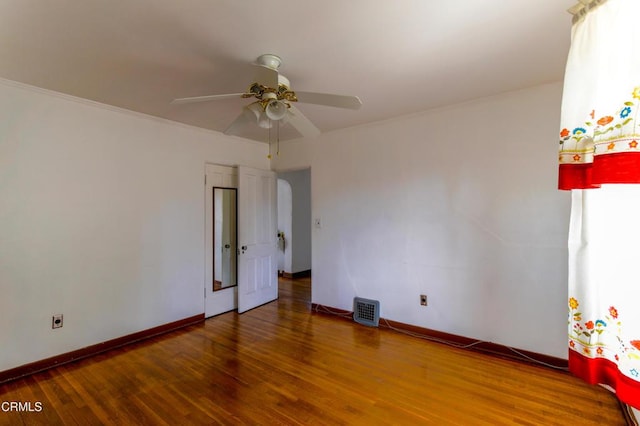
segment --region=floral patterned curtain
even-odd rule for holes
[[[572,205],[569,236],[569,298],[568,302],[569,368],[573,373],[591,383],[600,383],[610,386],[621,400],[636,408],[640,407],[640,305],[640,198],[640,71],[640,0],[607,0],[584,15],[573,25],[571,46],[566,69],[561,118],[559,166],[559,189],[572,190]]]

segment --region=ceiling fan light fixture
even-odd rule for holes
[[[256,122],[260,128],[268,129],[272,127],[272,123],[270,119],[266,115],[261,102],[255,102],[245,107],[245,113],[249,115],[251,118],[256,120]]]
[[[265,129],[269,129],[273,126],[273,122],[265,115],[263,115],[258,121],[257,123],[259,127]]]
[[[288,109],[286,104],[282,101],[277,100],[273,100],[268,103],[265,109],[266,116],[271,120],[276,121],[282,120],[286,115]]]
[[[254,102],[246,107],[247,109],[248,110],[254,114],[256,120],[260,120],[260,117],[263,115],[264,111],[260,103],[258,102]]]

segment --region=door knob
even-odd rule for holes
[[[228,249],[231,247],[230,244],[225,244],[225,246],[224,247]]]
[[[245,245],[244,245],[240,248],[242,249],[242,253],[243,253],[247,250],[247,246]]]

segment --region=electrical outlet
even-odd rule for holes
[[[63,325],[63,314],[56,314],[58,315],[53,315],[52,320],[52,329],[61,328]]]
[[[423,295],[425,294],[421,295],[420,296],[420,304],[423,306],[427,306],[427,295]]]
[[[319,218],[315,218],[314,220],[314,224],[315,228],[319,229],[323,227],[322,226],[321,219]]]

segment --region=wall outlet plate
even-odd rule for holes
[[[420,304],[423,306],[427,306],[427,295],[420,295]]]
[[[57,314],[52,316],[52,329],[61,328],[63,325],[63,314]]]

